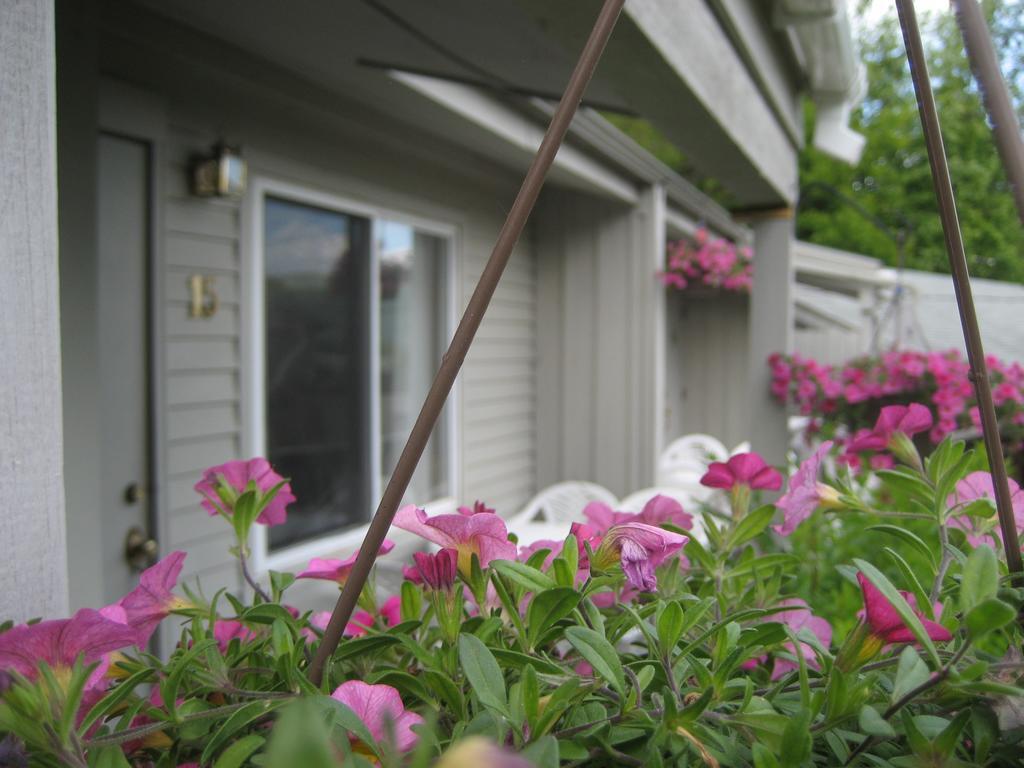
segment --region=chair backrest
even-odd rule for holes
[[[699,508],[703,499],[693,492],[693,489],[674,487],[657,486],[639,490],[628,495],[617,505],[617,509],[626,512],[640,513],[649,500],[658,495],[669,497],[674,499],[680,503],[684,510],[693,516],[693,524],[691,530],[691,535],[704,545],[708,542]]]
[[[509,519],[508,523],[511,531],[513,524],[522,524],[534,522],[561,523],[583,522],[582,511],[587,504],[594,501],[600,501],[615,507],[619,501],[611,491],[595,483],[579,481],[569,481],[555,484],[544,489],[531,499],[520,513]]]
[[[710,435],[695,433],[676,439],[663,451],[658,461],[658,483],[664,485],[674,485],[683,480],[690,480],[695,474],[697,481],[702,476],[710,462],[727,460],[729,454],[725,446],[718,440]]]

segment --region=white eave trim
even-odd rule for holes
[[[534,122],[513,109],[473,87],[433,77],[392,70],[388,73],[391,78],[521,151],[527,156],[537,152],[545,131]],[[639,201],[639,190],[635,184],[572,146],[563,144],[559,150],[554,161],[555,168],[569,175],[582,186],[587,187],[598,193],[634,205]]]

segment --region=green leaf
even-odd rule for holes
[[[1016,615],[1016,610],[1008,604],[996,598],[989,598],[979,603],[969,610],[965,617],[965,623],[971,638],[977,638],[992,631],[999,629],[1013,621]]]
[[[901,574],[915,596],[918,605],[928,617],[933,617],[934,609],[928,593],[919,580],[915,571],[898,552],[889,547],[885,547],[884,551],[896,564]]]
[[[90,768],[131,768],[131,765],[125,756],[122,748],[118,745],[112,745],[89,751],[89,764]]]
[[[580,592],[570,587],[557,587],[536,594],[530,603],[527,613],[527,639],[531,649],[535,646],[538,639],[552,626],[573,612],[577,606],[582,596]]]
[[[203,752],[200,761],[202,765],[210,763],[214,754],[238,732],[254,724],[282,705],[283,701],[253,701],[232,713],[221,725],[209,740]]]
[[[779,768],[780,765],[774,754],[763,744],[759,742],[754,742],[752,752],[754,764],[754,768]]]
[[[898,538],[912,547],[917,551],[931,564],[933,573],[935,571],[936,563],[932,551],[922,539],[907,529],[895,525],[887,524],[870,525],[866,530],[883,532]]]
[[[911,645],[904,647],[900,654],[891,697],[893,704],[900,699],[907,693],[925,682],[930,677],[930,671],[917,652]]]
[[[789,720],[782,734],[780,753],[780,767],[785,768],[798,768],[808,761],[811,752],[812,742],[810,730],[811,714],[808,709],[801,707]]]
[[[495,658],[486,645],[473,635],[461,634],[459,638],[459,652],[460,664],[474,693],[483,705],[495,709],[504,714],[508,715],[508,703],[504,677]]]
[[[662,655],[666,658],[670,658],[673,650],[682,636],[684,623],[684,611],[678,602],[673,601],[665,604],[657,618],[656,626],[659,644]]]
[[[527,654],[517,651],[506,649],[492,648],[491,652],[503,667],[510,667],[522,669],[529,665],[535,667],[537,672],[549,675],[565,675],[565,670],[553,662],[537,654]]]
[[[731,550],[739,547],[763,533],[775,515],[776,510],[773,504],[765,504],[750,512],[741,519],[728,539],[727,549]]]
[[[999,585],[998,565],[995,553],[989,546],[982,545],[976,548],[970,553],[963,571],[960,594],[961,609],[966,613],[974,607],[996,595]]]
[[[861,709],[859,715],[859,726],[862,732],[868,735],[886,738],[896,736],[895,730],[881,715],[875,708],[869,705],[864,705]]]
[[[885,484],[909,496],[918,498],[926,501],[930,508],[933,497],[933,490],[921,477],[908,471],[900,469],[886,470],[876,471],[877,476],[882,479]]]
[[[570,627],[565,633],[567,639],[586,661],[590,663],[596,673],[607,681],[620,696],[625,696],[625,677],[623,668],[616,650],[603,635],[584,627]]]
[[[558,768],[560,761],[559,744],[556,738],[549,734],[528,745],[522,750],[521,755],[538,768]]]
[[[882,594],[890,603],[921,646],[928,654],[935,668],[937,669],[942,666],[935,646],[918,617],[900,593],[892,584],[885,575],[870,563],[860,559],[854,559],[854,563],[859,567],[866,577]]]
[[[264,768],[294,768],[298,766],[305,768],[337,768],[338,763],[335,757],[335,748],[331,741],[329,731],[318,708],[312,699],[299,699],[283,710],[273,729]],[[208,764],[204,758],[202,764]]]
[[[490,562],[490,567],[509,579],[531,592],[539,592],[553,588],[557,586],[553,578],[537,569],[518,562],[506,560],[496,560]]]
[[[410,581],[403,581],[400,594],[400,614],[403,620],[419,619],[422,615],[423,598],[423,594],[421,589]]]
[[[265,743],[265,739],[257,734],[249,734],[230,745],[221,755],[214,764],[213,768],[240,768],[249,757],[254,753]]]

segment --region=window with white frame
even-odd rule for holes
[[[265,182],[257,190],[258,261],[263,266],[256,295],[262,297],[262,432],[262,451],[281,474],[289,478],[297,499],[285,524],[271,528],[265,544],[270,552],[334,535],[367,522],[407,437],[446,346],[451,329],[452,235],[445,229]],[[441,417],[407,492],[406,501],[424,504],[453,495],[452,427],[450,413]]]

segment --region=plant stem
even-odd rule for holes
[[[956,663],[963,657],[970,645],[970,640],[966,640],[953,656],[936,672],[926,680],[908,692],[893,704],[883,713],[882,718],[887,721],[904,707],[916,698],[947,679]],[[878,741],[878,737],[868,736],[857,746],[844,765],[850,765],[861,754]]]
[[[254,591],[263,601],[267,603],[271,602],[270,598],[267,594],[253,577],[249,570],[247,558],[244,546],[240,544],[238,551],[239,560],[244,579]]]
[[[940,518],[939,523],[939,537],[942,554],[939,567],[936,576],[930,595],[930,602],[933,604],[938,600],[945,577],[952,562],[953,558],[948,545],[948,530],[944,520]]]

